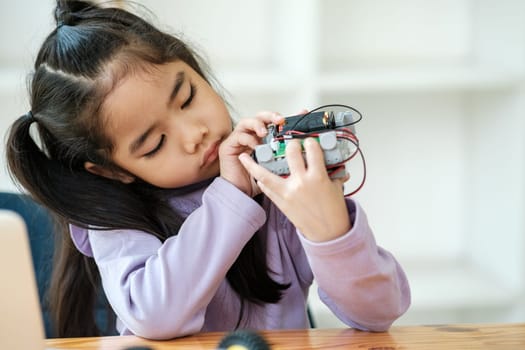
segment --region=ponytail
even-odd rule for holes
[[[9,173],[14,182],[27,190],[40,201],[45,197],[41,190],[45,189],[47,172],[46,170],[48,159],[44,153],[35,142],[31,135],[30,130],[31,126],[36,120],[31,111],[16,120],[11,127],[8,134],[6,151]]]
[[[98,295],[101,287],[99,275],[94,260],[80,253],[72,243],[66,218],[62,216],[55,216],[56,231],[53,269],[49,289],[45,297],[45,303],[49,310],[52,323],[52,330],[55,336],[64,337],[96,336],[115,332],[109,330],[112,321],[108,320],[108,328],[101,333],[97,326],[94,313]],[[51,205],[49,198],[50,192],[61,193],[53,184],[57,184],[56,174],[51,171],[57,167],[38,146],[31,135],[31,126],[38,120],[30,112],[17,119],[11,127],[8,136],[6,153],[10,174],[17,184],[30,192],[35,200],[54,209],[56,205]],[[108,317],[113,314],[108,311]],[[82,308],[77,307],[82,304]]]
[[[59,216],[65,218],[69,217],[68,212],[64,208],[73,208],[77,210],[82,203],[66,199],[78,184],[79,179],[75,175],[75,171],[60,161],[47,155],[51,152],[58,155],[57,150],[52,148],[57,148],[57,142],[50,141],[52,138],[33,112],[29,112],[14,122],[9,131],[6,149],[6,153],[9,173],[15,184],[29,192],[36,201],[50,209]],[[36,122],[40,141],[44,139],[43,145],[47,145],[48,149],[41,149],[32,136],[31,127]]]

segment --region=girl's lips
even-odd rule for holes
[[[216,141],[218,142],[213,143],[209,148],[204,154],[201,164],[201,167],[204,167],[210,164],[215,161],[218,156],[218,152],[220,141]]]

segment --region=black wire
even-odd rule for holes
[[[322,109],[327,108],[339,107],[348,109],[357,113],[359,117],[357,119],[350,123],[338,127],[344,127],[354,125],[361,121],[363,117],[360,111],[353,107],[347,105],[341,104],[326,104],[328,105],[323,105],[311,110],[303,115],[290,127],[289,131],[294,131],[297,126],[303,121],[305,117],[313,113]],[[361,181],[358,186],[354,190],[349,193],[344,195],[346,197],[353,195],[359,191],[363,186],[366,180],[367,173],[366,168],[366,161],[363,153],[359,145],[359,140],[355,141],[349,138],[344,138],[348,141],[352,143],[356,147],[356,151],[360,156],[362,161],[363,171],[363,175]],[[300,136],[308,136],[308,133],[305,134]],[[298,135],[294,135],[295,138]],[[345,161],[342,165],[344,166]]]
[[[350,126],[355,124],[362,120],[362,114],[357,109],[347,105],[341,104],[326,104],[328,105],[323,105],[316,108],[306,113],[299,118],[290,128],[290,130],[295,130],[296,127],[303,121],[305,117],[313,113],[322,109],[327,108],[340,107],[348,109],[355,112],[359,115],[359,118],[352,122],[344,125],[342,126]]]

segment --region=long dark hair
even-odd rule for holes
[[[81,255],[69,238],[68,223],[83,227],[93,226],[105,229],[135,229],[145,231],[163,240],[177,233],[183,221],[171,208],[167,200],[172,191],[157,188],[140,181],[129,184],[94,175],[83,168],[87,161],[118,171],[118,167],[111,162],[112,144],[102,125],[101,107],[105,97],[122,77],[149,64],[161,64],[178,60],[186,63],[209,82],[209,75],[203,70],[202,61],[187,45],[174,36],[160,31],[142,18],[120,8],[102,7],[86,1],[57,1],[55,16],[57,26],[44,41],[36,59],[30,89],[31,112],[15,121],[10,130],[7,147],[8,166],[12,177],[38,201],[51,210],[63,226],[57,252],[49,296],[57,337],[98,335],[91,310],[85,307],[93,304],[101,280],[92,258]],[[277,303],[288,286],[276,282],[270,277],[266,262],[266,247],[256,233],[245,247],[227,274],[227,279],[242,300],[257,303]],[[31,128],[36,127],[38,134],[32,135]]]

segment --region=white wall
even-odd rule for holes
[[[365,117],[357,127],[367,162],[368,178],[364,188],[356,196],[365,208],[379,243],[394,253],[406,268],[413,288],[413,307],[398,323],[481,322],[505,322],[525,319],[525,224],[523,217],[525,210],[525,3],[519,0],[249,0],[208,0],[148,0],[142,2],[155,13],[160,27],[182,35],[204,52],[217,76],[231,94],[235,110],[240,116],[251,115],[262,109],[277,110],[285,114],[327,103],[346,103],[358,108]],[[12,120],[28,110],[24,89],[24,76],[28,71],[37,46],[50,29],[52,1],[29,0],[21,3],[0,3],[0,130],[4,131]],[[312,303],[321,326],[341,326],[313,297]],[[0,174],[0,189],[11,190],[12,186],[6,176]]]

